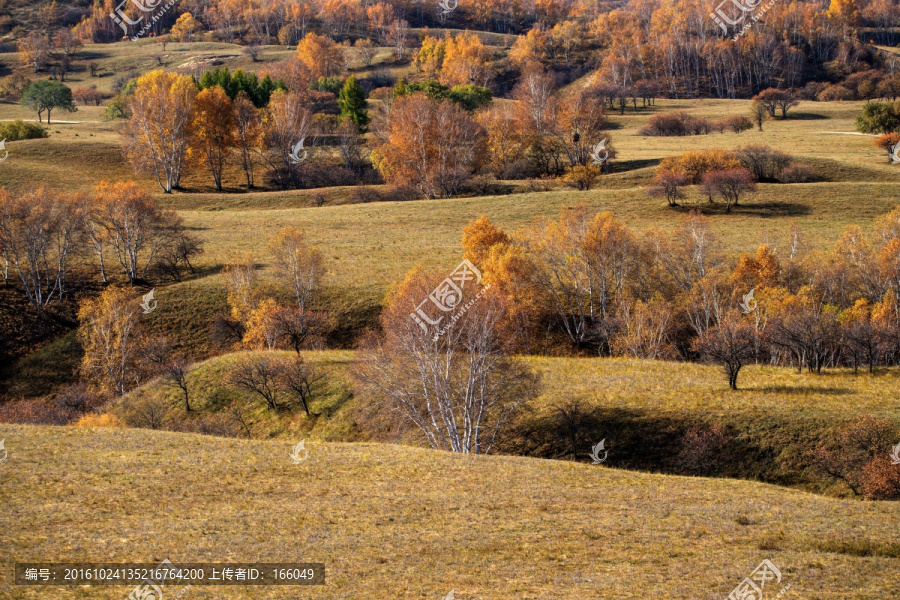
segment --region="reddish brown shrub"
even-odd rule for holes
[[[693,427],[687,431],[683,439],[683,447],[678,457],[679,465],[690,471],[698,473],[710,472],[721,464],[724,451],[730,439],[724,426],[717,423],[707,427]]]
[[[864,496],[873,500],[893,500],[900,499],[900,465],[896,465],[886,456],[878,456],[871,461],[862,469],[861,480],[861,490]]]
[[[65,407],[60,407],[41,399],[22,399],[8,402],[0,406],[0,422],[4,423],[50,425],[64,425],[70,423],[76,416],[80,416],[78,411]]]

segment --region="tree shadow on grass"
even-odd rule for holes
[[[805,216],[811,213],[811,208],[805,204],[775,201],[771,202],[755,202],[746,204],[732,205],[730,213],[726,213],[724,203],[718,201],[714,204],[706,203],[684,207],[676,207],[687,211],[697,209],[704,215],[732,215],[755,216],[767,218],[772,217],[790,217]]]
[[[762,387],[749,389],[745,391],[765,392],[770,393],[796,395],[811,395],[815,394],[830,395],[848,395],[853,393],[853,390],[847,388],[829,387],[799,386],[766,386]]]
[[[826,120],[830,118],[828,116],[816,113],[800,112],[790,111],[789,115],[787,120]]]
[[[618,160],[610,164],[609,169],[610,174],[626,172],[644,168],[652,167],[658,165],[662,159],[657,158],[653,159],[641,159],[618,161]]]

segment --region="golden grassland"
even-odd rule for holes
[[[752,482],[654,475],[581,464],[502,456],[465,456],[402,446],[308,442],[309,458],[297,466],[288,457],[294,442],[232,440],[160,432],[0,425],[10,458],[0,466],[0,522],[4,529],[0,595],[12,599],[123,598],[131,588],[94,586],[44,588],[12,586],[11,577],[15,561],[240,561],[315,561],[326,563],[326,587],[192,587],[190,598],[344,599],[369,597],[438,599],[453,590],[458,599],[723,598],[766,557],[782,571],[786,598],[888,599],[900,592],[896,571],[898,519],[894,504],[838,500]]]
[[[622,358],[523,357],[528,365],[542,377],[541,395],[532,402],[532,407],[541,413],[564,401],[579,400],[604,410],[629,412],[699,421],[764,419],[768,421],[847,422],[864,413],[892,419],[900,411],[900,370],[880,369],[874,374],[839,368],[822,374],[799,372],[791,368],[753,365],[744,368],[740,373],[737,392],[728,388],[720,367],[694,363]],[[351,441],[360,433],[354,429],[353,420],[360,417],[359,406],[352,398],[353,389],[347,369],[356,359],[356,352],[344,350],[303,351],[304,358],[320,370],[324,377],[316,389],[311,411],[322,414],[322,418],[309,420],[298,410],[276,425],[277,418],[261,401],[226,384],[224,378],[237,362],[259,353],[245,352],[222,355],[197,364],[187,378],[193,406],[200,411],[216,411],[233,398],[251,400],[258,408],[253,417],[264,426],[257,431],[257,437],[279,437],[305,431],[322,440]],[[116,403],[119,408],[148,397],[163,398],[174,412],[183,413],[181,391],[155,380],[130,392]]]

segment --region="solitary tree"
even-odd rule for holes
[[[312,74],[312,79],[316,80],[320,77],[329,77],[339,75],[344,69],[344,59],[343,50],[329,36],[321,36],[310,32],[297,44],[297,56],[308,68]]]
[[[248,391],[259,396],[264,399],[268,408],[272,410],[277,410],[283,406],[279,403],[284,392],[281,380],[281,357],[267,352],[260,354],[256,354],[246,357],[227,374],[227,380],[230,384]]]
[[[746,169],[735,169],[719,170],[706,173],[703,177],[703,188],[706,194],[711,198],[716,195],[722,196],[726,203],[725,211],[729,213],[733,205],[737,205],[742,194],[755,189],[755,184],[752,174]]]
[[[58,108],[67,112],[74,112],[78,109],[74,105],[71,89],[58,81],[46,80],[40,80],[29,85],[24,91],[20,103],[25,106],[37,112],[40,121],[45,110],[48,117],[47,123],[50,124],[51,110]]]
[[[683,196],[682,190],[683,186],[688,182],[684,175],[667,170],[659,171],[653,181],[653,185],[649,189],[650,195],[665,196],[669,205],[673,207],[678,206],[677,200]]]
[[[341,111],[343,117],[355,123],[361,133],[365,132],[369,122],[369,118],[366,107],[367,103],[364,90],[353,76],[350,76],[341,90],[338,99],[338,105]]]
[[[289,226],[281,231],[272,242],[269,247],[274,257],[278,275],[286,281],[295,297],[299,310],[305,311],[309,300],[314,290],[318,287],[324,274],[324,268],[322,254],[315,248],[307,244],[304,233]]]
[[[699,352],[704,359],[721,364],[724,368],[730,388],[736,390],[738,374],[742,367],[754,356],[756,331],[750,324],[742,321],[735,311],[727,315],[719,324],[707,330],[692,342],[694,351]]]
[[[759,131],[763,131],[763,124],[769,116],[769,111],[767,107],[764,103],[755,100],[751,105],[750,111],[752,120],[758,127]]]
[[[769,88],[754,96],[753,100],[763,104],[768,112],[769,116],[774,117],[777,110],[781,110],[782,118],[786,118],[788,110],[799,103],[793,94],[788,90],[773,88]]]
[[[164,380],[167,384],[180,390],[183,396],[186,412],[191,412],[192,408],[190,404],[189,388],[187,378],[191,365],[187,360],[181,357],[177,357],[163,365],[163,372]]]
[[[389,300],[381,319],[383,338],[370,337],[364,344],[365,351],[356,375],[360,383],[380,401],[378,405],[399,427],[410,426],[418,430],[430,446],[455,452],[483,454],[490,452],[515,410],[537,394],[537,377],[522,363],[508,356],[509,341],[497,325],[507,312],[503,299],[489,290],[463,311],[453,315],[442,313],[430,303],[432,313],[430,320],[439,321],[432,329],[424,327],[410,317],[410,310],[427,298],[441,278],[412,271]],[[470,280],[463,290],[468,293],[474,282]],[[444,333],[438,336],[439,327]]]

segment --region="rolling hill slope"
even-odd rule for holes
[[[10,456],[0,467],[0,523],[4,530],[0,596],[12,599],[60,598],[122,599],[130,590],[122,587],[12,587],[9,576],[14,561],[261,561],[323,561],[327,567],[325,588],[261,587],[193,587],[188,597],[201,599],[276,598],[292,599],[441,598],[452,589],[459,600],[625,598],[722,599],[765,558],[780,568],[786,598],[890,599],[900,593],[898,518],[895,504],[835,500],[756,483],[633,473],[597,466],[511,457],[462,456],[393,445],[310,443],[308,459],[297,466],[288,458],[292,443],[235,440],[134,430],[96,430],[2,425],[0,432]]]

